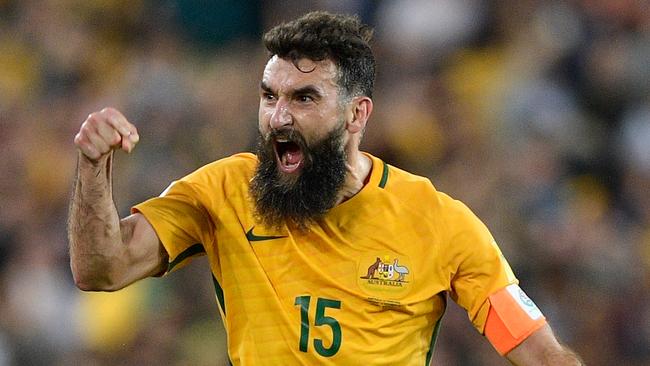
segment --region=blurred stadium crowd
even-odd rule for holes
[[[141,142],[130,156],[118,153],[114,177],[116,205],[121,214],[127,215],[130,205],[159,193],[171,182],[209,161],[252,147],[256,138],[258,81],[267,56],[259,40],[261,33],[276,23],[314,9],[354,13],[377,28],[374,46],[378,62],[375,110],[362,146],[390,163],[431,178],[438,189],[464,201],[487,223],[529,295],[536,301],[561,339],[583,356],[588,365],[650,365],[650,4],[645,0],[510,0],[312,1],[70,0],[0,0],[0,365],[218,365],[226,363],[225,340],[206,261],[201,260],[165,278],[144,280],[129,289],[111,294],[83,293],[74,287],[67,258],[66,217],[77,159],[72,138],[89,112],[111,105],[121,110],[140,130]],[[453,304],[446,314],[433,363],[440,365],[506,365],[469,324],[465,314]]]

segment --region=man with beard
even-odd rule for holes
[[[540,311],[518,286],[518,282],[486,227],[462,204],[435,190],[428,179],[412,175],[358,149],[372,106],[375,60],[368,44],[373,31],[353,17],[314,12],[274,28],[264,35],[264,43],[271,54],[260,83],[259,126],[260,135],[257,154],[238,154],[207,165],[172,184],[160,196],[135,206],[130,216],[120,220],[113,203],[111,183],[112,151],[121,148],[129,153],[140,139],[134,126],[117,110],[110,108],[89,115],[74,140],[79,152],[78,174],[69,220],[71,266],[77,286],[84,290],[115,291],[145,277],[163,275],[186,264],[195,255],[208,255],[220,310],[228,336],[229,357],[233,364],[251,365],[328,364],[335,365],[368,364],[404,365],[429,363],[448,296],[466,309],[473,325],[513,364],[579,365],[578,357],[558,343]]]

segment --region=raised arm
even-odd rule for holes
[[[164,270],[167,260],[167,255],[152,227],[141,214],[134,214],[120,220],[113,200],[111,176],[112,172],[113,150],[118,149],[131,152],[140,138],[136,129],[118,110],[106,108],[101,111],[90,114],[84,122],[74,140],[79,152],[76,182],[68,219],[68,230],[71,267],[75,283],[80,289],[90,291],[113,291],[124,287],[142,278],[158,274]]]

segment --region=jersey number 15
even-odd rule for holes
[[[342,339],[341,327],[339,323],[335,318],[325,315],[325,308],[341,309],[341,301],[322,298],[317,298],[314,326],[329,326],[333,332],[332,343],[328,349],[323,344],[323,339],[313,339],[314,348],[319,355],[326,357],[330,357],[336,354],[340,348]],[[308,344],[310,327],[309,314],[309,309],[311,300],[311,296],[296,296],[294,305],[299,305],[301,314],[301,324],[300,331],[299,350],[303,352],[308,352]]]

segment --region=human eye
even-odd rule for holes
[[[273,101],[275,100],[275,96],[272,93],[268,92],[262,92],[261,94],[261,98],[266,101]]]
[[[309,103],[314,101],[314,99],[313,97],[309,95],[303,94],[304,95],[299,95],[297,98],[299,102],[304,103]]]

